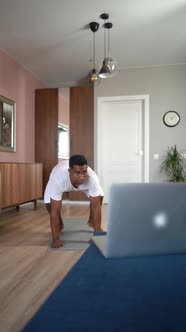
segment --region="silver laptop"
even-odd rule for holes
[[[123,183],[119,184],[111,184],[109,195],[107,236],[96,236],[92,238],[105,257],[121,257],[141,255],[163,254],[176,253],[182,253],[186,252],[186,183],[160,183],[126,184]]]

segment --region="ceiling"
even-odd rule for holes
[[[85,82],[88,72],[93,68],[90,60],[93,56],[93,35],[88,24],[92,21],[100,22],[100,27],[96,34],[96,68],[100,67],[104,53],[104,30],[102,26],[104,22],[100,18],[100,13],[109,13],[109,21],[113,23],[113,27],[110,31],[110,46],[111,56],[117,60],[119,69],[138,67],[186,63],[186,0],[93,0],[0,0],[0,48],[19,63],[29,70],[38,78],[49,87],[63,87]]]

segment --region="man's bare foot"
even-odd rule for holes
[[[90,220],[89,219],[87,223],[89,227],[94,228],[94,223]]]
[[[62,222],[60,222],[61,234],[63,231],[64,227],[64,223]]]
[[[96,229],[96,231],[94,228],[94,234],[95,236],[97,232],[103,232],[103,229],[101,227],[100,229]]]
[[[60,247],[65,245],[63,241],[59,239],[55,239],[57,240],[53,240],[51,244],[51,248],[55,250],[58,250]]]

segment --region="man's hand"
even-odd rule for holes
[[[103,229],[101,227],[96,229],[94,227],[94,234],[95,236],[97,232],[103,232]]]
[[[65,244],[60,239],[61,232],[63,224],[63,223],[60,212],[61,212],[62,201],[56,201],[52,199],[51,200],[51,205],[50,220],[52,235],[53,240],[51,245],[52,249],[57,249]]]
[[[60,247],[65,245],[63,241],[59,239],[55,239],[57,240],[53,240],[51,244],[51,248],[55,250],[59,249]]]
[[[102,231],[101,224],[101,201],[100,196],[95,196],[97,197],[90,197],[90,211],[89,226],[90,224],[92,228],[93,226],[94,231],[94,235],[96,232],[100,232]]]

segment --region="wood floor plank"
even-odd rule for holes
[[[51,236],[49,220],[49,216],[42,201],[39,201],[37,210],[33,210],[33,203],[22,205],[19,210],[13,209],[6,211],[0,212],[0,329],[4,332],[19,332],[39,308],[82,255],[84,251],[49,251],[48,246]],[[88,221],[89,209],[88,205],[77,205],[65,204],[62,209],[63,213],[63,218],[82,218]],[[106,230],[107,208],[104,204],[103,210],[102,225]]]

